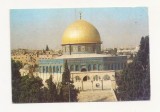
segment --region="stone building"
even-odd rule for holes
[[[71,24],[64,32],[62,39],[62,45],[63,55],[55,58],[53,60],[52,58],[46,59],[39,59],[39,71],[38,76],[40,76],[44,81],[49,78],[50,75],[52,75],[53,79],[56,84],[60,82],[61,82],[62,78],[63,68],[65,62],[67,59],[69,70],[70,68],[71,76],[71,80],[74,82],[75,88],[81,90],[106,89],[115,88],[115,71],[118,70],[116,71],[122,70],[125,66],[127,61],[127,57],[125,56],[116,56],[101,54],[101,46],[102,42],[98,31],[93,25],[88,22],[84,20],[80,19]]]

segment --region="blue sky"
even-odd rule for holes
[[[118,7],[120,8],[81,8],[77,9],[73,8],[57,9],[11,9],[10,12],[10,19],[11,45],[11,49],[19,48],[40,49],[44,49],[47,44],[51,49],[56,49],[61,48],[61,39],[64,31],[70,24],[79,19],[79,12],[82,12],[82,19],[83,19],[89,22],[95,26],[99,32],[101,37],[102,42],[103,41],[102,48],[118,47],[135,46],[139,45],[140,38],[143,36],[149,35],[148,27],[148,9],[144,7],[126,8]]]

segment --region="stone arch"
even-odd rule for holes
[[[74,71],[74,66],[72,64],[70,67],[70,71]]]
[[[82,68],[81,71],[82,72],[86,72],[88,70],[86,68]]]
[[[91,79],[90,78],[89,76],[84,76],[83,79],[83,81],[87,81]]]
[[[81,46],[78,46],[78,52],[81,52]]]
[[[48,73],[48,66],[46,66],[46,73]]]
[[[97,67],[95,63],[93,66],[93,70],[97,70]]]
[[[91,65],[89,63],[88,67],[88,71],[91,71]]]
[[[96,75],[93,77],[93,81],[99,81],[101,79],[100,76]]]
[[[106,65],[108,66],[108,70],[112,69],[111,68],[110,64]]]
[[[93,45],[93,52],[96,52],[96,47],[97,46]]]
[[[112,62],[111,66],[111,70],[113,70],[114,66]]]
[[[45,73],[45,66],[43,66],[43,73]]]
[[[49,73],[52,73],[52,68],[53,67],[49,66]]]
[[[108,75],[104,75],[103,78],[103,80],[110,80],[110,76]]]
[[[106,64],[104,64],[104,70],[108,70],[108,65]]]
[[[120,64],[119,62],[118,64],[118,70],[120,70],[121,69]]]
[[[79,66],[77,65],[76,64],[75,71],[79,71]]]
[[[73,44],[72,46],[71,44],[71,52],[75,51],[73,50],[74,48]]]
[[[102,65],[100,63],[98,66],[98,70],[102,70]]]
[[[115,63],[115,70],[118,70],[118,63]]]
[[[60,66],[60,74],[62,71],[62,66]]]
[[[77,82],[81,80],[82,79],[78,76],[75,76],[75,82]]]
[[[56,70],[57,74],[59,71],[59,67],[57,65]]]
[[[53,66],[53,70],[52,70],[54,74],[55,70],[55,66]]]

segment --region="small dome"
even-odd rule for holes
[[[62,45],[71,44],[77,44],[92,43],[101,43],[101,41],[100,36],[98,31],[93,25],[88,22],[84,20],[80,20],[76,21],[69,26],[65,31],[62,38]]]

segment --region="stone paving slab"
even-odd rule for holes
[[[82,91],[78,94],[78,98],[79,102],[110,102],[117,101],[116,97],[115,96],[115,92],[114,94],[113,90],[93,90],[95,91],[89,90],[91,91]]]

